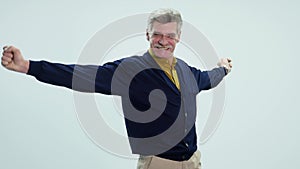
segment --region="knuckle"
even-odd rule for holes
[[[6,61],[6,57],[2,57],[1,59],[2,61]]]
[[[8,64],[6,61],[2,61],[1,63],[4,67],[5,66]]]
[[[2,61],[4,61],[9,62],[13,60],[9,57],[5,56],[4,56],[2,57]]]
[[[8,46],[4,46],[3,49],[3,51],[7,50]]]

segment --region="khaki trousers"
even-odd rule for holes
[[[201,157],[200,151],[196,151],[190,159],[186,161],[176,161],[160,158],[156,156],[140,156],[139,161],[138,159],[137,169],[201,169],[200,157]]]

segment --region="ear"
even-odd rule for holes
[[[148,42],[150,40],[150,36],[147,30],[146,33],[146,37]]]

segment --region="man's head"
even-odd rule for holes
[[[175,49],[177,42],[179,42],[180,38],[182,23],[181,15],[178,11],[171,9],[158,9],[160,10],[153,11],[150,15],[148,19],[147,34],[146,32],[147,39],[150,43],[150,46],[155,55],[162,58],[167,58],[167,59],[173,56],[173,53]]]

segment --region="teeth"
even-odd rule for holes
[[[156,46],[156,48],[161,49],[166,49],[164,50],[170,49],[168,47],[158,46]]]

